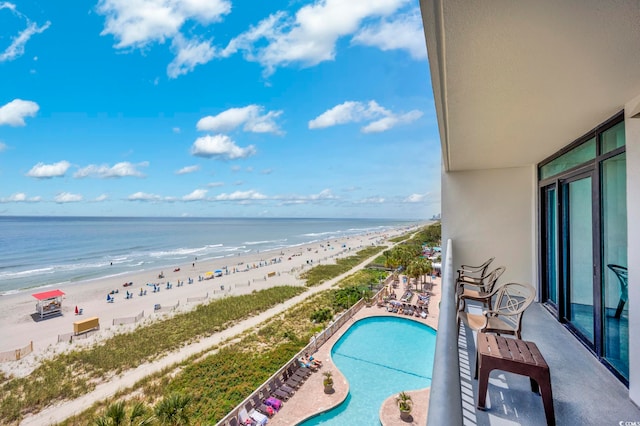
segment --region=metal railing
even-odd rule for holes
[[[453,244],[449,238],[446,247],[446,254],[443,260],[442,288],[435,353],[428,414],[427,425],[436,426],[458,426],[463,424],[463,418],[460,371],[459,363],[457,309],[455,301],[455,279],[453,269]]]

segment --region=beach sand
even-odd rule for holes
[[[181,312],[193,308],[203,301],[187,303],[187,299],[202,297],[208,294],[209,299],[248,293],[270,287],[284,285],[305,285],[298,277],[301,272],[319,264],[334,263],[336,258],[350,256],[364,247],[382,244],[388,239],[407,232],[407,227],[388,231],[334,239],[286,249],[264,252],[254,252],[243,255],[192,263],[180,264],[162,270],[152,270],[76,283],[0,296],[0,352],[10,351],[27,346],[32,341],[34,352],[20,360],[0,363],[0,370],[11,376],[26,376],[42,361],[60,352],[91,344],[109,337],[116,333],[132,329],[137,325],[112,325],[115,318],[134,317],[144,311],[143,323],[164,317],[167,313],[153,311],[156,303],[164,307],[179,305],[173,312]],[[36,299],[30,294],[57,288],[64,292],[62,315],[42,320],[35,314]],[[58,336],[72,334],[74,322],[91,317],[99,317],[100,330],[88,339],[58,343]],[[199,282],[198,277],[219,269],[224,269],[225,265],[230,274]],[[119,291],[113,303],[107,303],[106,295],[115,288]],[[160,291],[156,293],[146,283],[159,283]],[[83,310],[83,315],[75,315],[75,306]],[[140,288],[148,290],[146,296],[139,296]],[[127,290],[134,294],[133,298],[125,299]],[[133,282],[132,287],[122,287],[124,282]],[[166,290],[166,282],[170,282],[174,288]],[[159,272],[164,272],[164,279],[158,279]],[[178,280],[185,282],[181,287],[177,286]],[[193,278],[193,284],[188,284],[188,278]],[[279,259],[278,263],[271,263],[272,259]]]

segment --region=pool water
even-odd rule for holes
[[[384,400],[403,391],[426,388],[430,386],[433,367],[436,331],[421,323],[399,317],[370,317],[354,323],[332,348],[331,355],[334,363],[346,378],[350,387],[348,396],[342,404],[326,412],[311,418],[300,424],[304,426],[319,425],[379,425],[379,411]],[[337,380],[333,387],[342,385]]]

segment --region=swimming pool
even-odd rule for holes
[[[365,318],[352,325],[332,348],[331,355],[334,363],[350,383],[349,393],[345,401],[336,407],[300,423],[301,426],[324,425],[379,425],[379,410],[385,399],[402,391],[426,388],[431,384],[436,333],[433,329],[421,323],[399,317],[385,317]]]

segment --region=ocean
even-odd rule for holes
[[[23,290],[126,274],[131,272],[172,267],[177,264],[234,256],[251,252],[279,249],[335,238],[418,225],[415,221],[363,219],[219,218],[149,218],[95,217],[0,217],[0,295],[14,293]]]

